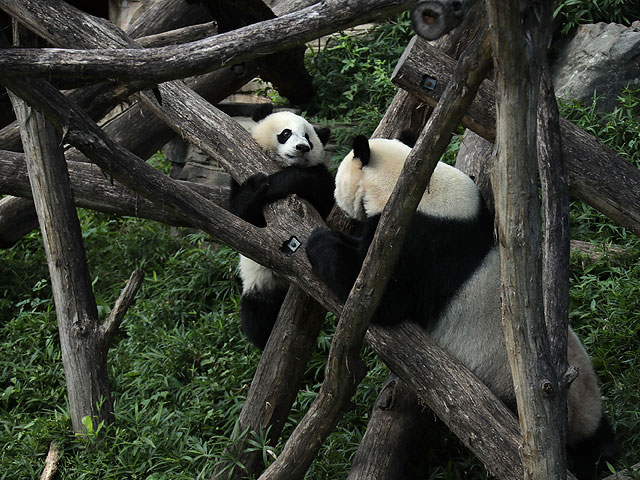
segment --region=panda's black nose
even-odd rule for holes
[[[308,145],[299,143],[301,144],[299,144],[296,145],[296,150],[305,153],[310,151],[310,147]]]

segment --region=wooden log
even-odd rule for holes
[[[60,337],[62,359],[64,367],[71,420],[74,432],[83,434],[88,431],[82,420],[87,416],[93,427],[93,431],[97,433],[100,422],[110,423],[113,419],[111,394],[108,383],[106,359],[106,348],[103,337],[99,332],[98,312],[93,294],[79,222],[76,213],[61,147],[61,136],[48,124],[43,115],[33,110],[17,97],[12,96],[12,103],[20,124],[32,191],[40,225],[50,273]]]
[[[199,2],[193,2],[186,0],[156,0],[134,23],[127,28],[126,32],[129,37],[133,39],[138,39],[144,36],[165,32],[212,20],[210,13],[206,7]]]
[[[319,37],[358,24],[381,20],[408,8],[412,2],[407,0],[337,0],[330,2],[323,2],[289,14],[185,45],[145,49],[101,49],[97,50],[49,49],[0,49],[0,69],[5,76],[76,77],[88,79],[116,78],[121,80],[140,79],[162,82],[210,72],[229,64],[235,64],[248,61],[266,54],[300,45]],[[4,7],[12,1],[2,0],[0,4]]]
[[[0,199],[0,249],[6,249],[10,248],[18,242],[22,237],[38,227],[38,220],[33,201],[29,198],[5,197]]]
[[[429,335],[415,323],[404,322],[391,330],[377,325],[371,325],[367,334],[367,342],[385,363],[417,393],[421,401],[428,405],[450,429],[484,464],[491,475],[503,480],[522,480],[523,472],[519,452],[521,445],[520,435],[514,415],[501,401],[456,359],[437,345]]]
[[[394,408],[381,409],[374,406],[365,434],[356,454],[349,475],[352,479],[365,478],[369,480],[401,478],[403,471],[401,467],[406,463],[408,451],[404,446],[412,442],[418,431],[428,427],[430,416],[421,409],[416,408],[418,402],[415,392],[407,388],[401,379],[396,379],[394,390],[396,394]],[[394,138],[406,127],[417,133],[422,130],[432,111],[431,108],[403,89],[399,89],[384,117],[374,132],[373,137]],[[485,14],[481,1],[473,7],[459,28],[432,44],[457,59],[486,22],[482,22]],[[406,425],[411,427],[405,429],[396,427]],[[379,438],[382,431],[385,439]],[[384,387],[380,395],[384,394]],[[380,459],[387,459],[383,463]]]
[[[560,124],[563,154],[569,179],[569,185],[572,196],[581,200],[599,210],[620,225],[631,230],[635,235],[640,235],[640,191],[636,188],[640,181],[640,170],[602,144],[594,137],[561,117]],[[443,90],[449,81],[455,62],[417,37],[411,43],[403,55],[393,76],[393,81],[429,105],[435,105]],[[495,141],[495,87],[493,82],[486,80],[462,122],[463,125],[491,142]],[[424,82],[429,79],[434,80],[429,82],[429,86],[435,86],[433,90],[423,87]]]
[[[352,467],[346,480],[395,480],[403,477],[405,469],[405,461],[407,452],[412,446],[419,433],[426,422],[414,390],[392,373],[385,382],[374,404],[372,415],[358,449],[352,462]]]
[[[517,0],[500,1],[487,0],[486,4],[491,26],[491,44],[495,60],[496,96],[496,147],[497,155],[492,172],[498,241],[500,250],[502,321],[506,348],[512,373],[522,438],[521,454],[524,470],[524,480],[560,479],[566,476],[566,464],[565,443],[558,429],[562,422],[560,412],[566,412],[566,398],[558,394],[559,384],[553,363],[545,324],[542,287],[542,273],[540,207],[538,197],[536,131],[540,74],[538,46],[535,42],[539,26],[536,22],[523,28]]]
[[[246,432],[249,439],[252,432],[268,432],[267,438],[270,445],[276,445],[289,414],[292,405],[299,391],[301,381],[314,348],[326,311],[296,286],[291,286],[289,290],[255,373],[244,405],[238,419],[238,427],[241,432]],[[241,438],[237,443],[225,449],[226,454],[230,455],[233,461],[217,460],[212,479],[228,480],[245,478],[249,475],[259,474],[264,468],[262,452],[247,449],[246,438]],[[238,462],[243,465],[243,469],[235,468]]]
[[[156,47],[171,45],[177,45],[194,41],[209,37],[218,33],[217,27],[215,22],[208,22],[190,26],[146,36],[136,39],[136,43],[140,46],[145,48]]]
[[[112,181],[98,166],[83,162],[66,162],[69,173],[76,206],[112,214],[150,219],[177,226],[193,226],[186,217],[173,214],[167,205],[156,205],[125,187],[116,180]],[[16,201],[15,197],[26,197],[19,200],[29,200],[32,196],[23,154],[0,151],[0,193],[16,196],[1,199],[0,203]],[[213,187],[191,182],[176,181],[226,209],[229,201],[230,187]],[[7,235],[11,232],[3,227],[3,217],[0,216],[0,231]],[[0,209],[4,215],[5,209]]]

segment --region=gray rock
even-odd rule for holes
[[[595,93],[599,98],[597,104],[599,110],[610,111],[615,107],[617,97],[626,86],[640,85],[640,21],[635,21],[630,28],[617,24],[596,23],[580,26],[573,37],[561,48],[558,56],[551,66],[557,96],[563,98],[573,98],[590,104]]]

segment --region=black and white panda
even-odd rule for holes
[[[399,260],[373,321],[382,324],[391,324],[406,320],[416,321],[426,328],[436,341],[461,361],[510,407],[515,410],[515,395],[501,327],[499,251],[494,241],[493,220],[486,208],[475,183],[460,170],[439,162],[413,218]],[[356,237],[325,229],[314,230],[307,243],[307,253],[315,274],[329,286],[342,300],[346,299],[359,272],[384,207],[392,191],[411,148],[399,140],[381,139],[368,140],[361,136],[354,139],[353,151],[346,156],[337,170],[335,197],[338,206],[353,218],[362,221],[360,234]],[[573,330],[569,330],[568,362],[580,369],[580,374],[570,388],[568,397],[568,450],[575,461],[570,467],[580,479],[593,478],[598,460],[612,461],[616,454],[615,438],[603,413],[598,383],[590,360]]]
[[[258,122],[252,131],[252,136],[283,169],[272,175],[257,174],[252,176],[241,185],[232,183],[231,202],[231,212],[257,226],[266,226],[263,210],[265,205],[294,193],[310,202],[325,219],[334,205],[333,191],[335,186],[333,177],[326,166],[324,148],[331,134],[328,128],[316,129],[302,117],[289,111],[271,113],[272,107],[255,110],[253,120]],[[239,272],[243,285],[240,309],[242,328],[248,339],[262,350],[265,346],[287,291],[289,284],[275,272],[244,256],[240,256]]]

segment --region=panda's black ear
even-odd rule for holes
[[[316,133],[318,136],[323,146],[327,146],[326,145],[330,137],[331,131],[329,128],[325,127],[326,128],[319,128],[321,129],[314,128]]]
[[[253,121],[258,122],[263,119],[269,115],[273,112],[273,104],[269,103],[265,103],[257,107],[256,108],[253,113],[252,118]]]
[[[403,130],[402,130],[397,139],[406,145],[412,148],[414,147],[417,140],[417,136],[415,132],[413,130],[409,129],[405,129]]]
[[[370,151],[369,142],[367,138],[363,135],[359,135],[354,138],[353,143],[353,150],[355,158],[359,158],[363,166],[368,165],[370,158]]]

